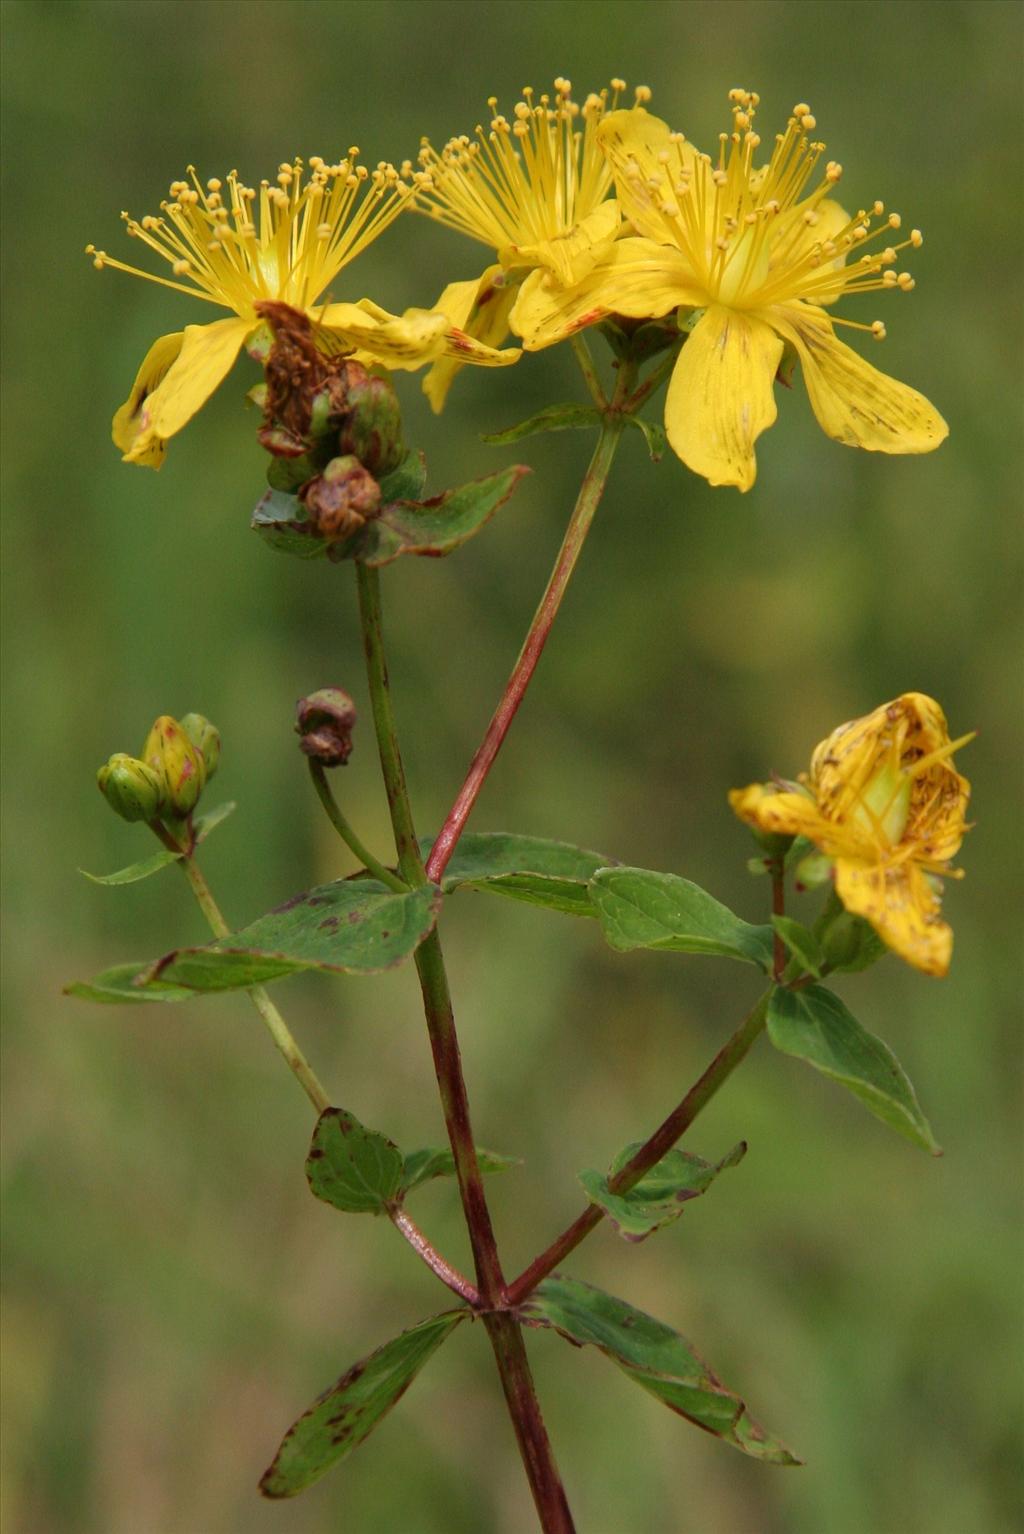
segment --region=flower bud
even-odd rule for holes
[[[199,752],[202,757],[205,770],[205,781],[212,779],[219,765],[221,742],[220,733],[211,722],[198,713],[190,713],[182,717],[180,725],[191,743]]]
[[[170,716],[160,716],[153,725],[143,749],[144,760],[161,777],[167,805],[176,816],[185,817],[190,814],[198,800],[205,784],[206,770],[203,755],[193,744],[179,722]]]
[[[380,487],[371,473],[355,456],[350,454],[330,460],[322,474],[304,485],[301,496],[311,520],[322,535],[331,540],[344,540],[359,531],[380,509]]]
[[[326,767],[331,767],[346,764],[353,748],[352,733],[357,717],[353,701],[342,689],[325,687],[300,700],[297,705],[296,732],[300,735],[300,748],[308,757]]]
[[[405,455],[400,408],[396,393],[388,380],[361,370],[363,378],[349,377],[346,397],[346,413],[339,430],[339,449],[344,454],[352,454],[376,476],[383,477],[397,467]]]
[[[126,821],[151,821],[159,816],[163,801],[162,782],[159,774],[144,762],[123,753],[116,753],[97,771],[97,784],[111,808]]]
[[[887,953],[886,945],[868,921],[844,908],[837,894],[833,891],[828,903],[814,929],[821,950],[830,969],[844,971],[862,971]]]

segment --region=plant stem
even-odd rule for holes
[[[517,712],[538,663],[599,504],[623,428],[623,411],[636,376],[636,365],[626,360],[620,363],[614,394],[605,412],[600,433],[550,577],[501,698],[457,796],[433,844],[427,864],[427,876],[437,883],[442,875]]]
[[[429,1268],[456,1294],[474,1308],[480,1308],[480,1298],[478,1290],[457,1270],[450,1265],[401,1207],[393,1207],[388,1210],[391,1221]]]
[[[675,346],[669,353],[650,373],[630,397],[626,406],[631,414],[638,410],[672,372],[677,361],[679,348]]]
[[[483,1316],[542,1528],[546,1534],[572,1534],[573,1524],[536,1395],[519,1323],[505,1311],[505,1286],[473,1138],[465,1081],[440,939],[435,929],[418,948],[415,958],[438,1085],[473,1255]],[[401,871],[410,884],[421,886],[427,879],[419,851],[397,737],[383,641],[379,573],[357,562],[356,567],[365,659],[380,758]]]
[[[744,1058],[765,1026],[770,991],[763,996],[711,1062],[703,1074],[677,1106],[609,1183],[610,1190],[617,1195],[626,1192],[671,1149]],[[519,1305],[604,1218],[604,1210],[592,1203],[576,1220],[507,1287],[508,1301]]]
[[[337,802],[327,780],[323,764],[310,759],[309,766],[311,779],[323,807],[334,828],[356,857],[375,878],[398,893],[408,893],[409,886],[383,865],[369,852],[348,821]]]
[[[570,343],[578,364],[594,403],[599,410],[604,410],[608,403],[589,349],[582,334],[578,333],[570,338]]]
[[[275,1044],[318,1114],[322,1113],[330,1104],[330,1100],[315,1073],[309,1064],[280,1013],[262,986],[253,986],[246,992],[267,1028]],[[229,935],[230,930],[194,857],[190,854],[183,857],[180,862],[197,901],[215,937],[222,938]]]
[[[772,915],[785,915],[785,874],[784,859],[776,857],[770,860],[770,869],[772,892]],[[787,964],[787,951],[783,940],[777,930],[773,932],[773,965],[772,969],[773,979],[779,984],[783,979]]]

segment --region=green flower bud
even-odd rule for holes
[[[330,460],[321,474],[303,486],[301,496],[311,520],[323,537],[333,541],[347,539],[362,528],[366,522],[376,516],[380,508],[380,488],[375,478],[355,456],[350,454]]]
[[[219,732],[209,720],[197,713],[190,713],[182,717],[180,724],[190,742],[201,754],[205,769],[205,781],[209,782],[216,772],[220,758],[221,740]]]
[[[155,721],[142,751],[145,761],[162,779],[167,807],[179,817],[187,817],[196,805],[205,784],[206,770],[202,753],[193,744],[179,722],[170,716],[162,716]]]
[[[834,889],[824,910],[814,928],[814,934],[829,967],[834,970],[861,972],[887,953],[887,946],[872,926],[865,919],[846,910]]]
[[[116,753],[97,771],[97,785],[112,809],[126,821],[150,821],[158,817],[164,801],[161,776],[144,762],[123,753]]]
[[[352,733],[357,717],[353,701],[342,689],[324,688],[298,701],[295,728],[300,737],[300,746],[305,755],[327,767],[346,764],[353,748]]]
[[[354,455],[374,476],[383,477],[400,464],[406,452],[402,437],[401,413],[397,396],[389,380],[361,370],[363,377],[349,376],[345,399],[346,413],[339,430],[338,444],[341,453]]]

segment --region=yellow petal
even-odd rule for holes
[[[737,816],[746,823],[766,832],[784,835],[803,835],[820,844],[827,839],[831,828],[810,796],[794,792],[777,792],[763,784],[753,784],[745,788],[730,791],[728,796],[730,805]]]
[[[508,333],[508,315],[516,296],[517,285],[506,282],[504,271],[499,263],[488,267],[479,279],[448,284],[433,307],[446,316],[454,329],[491,348],[500,345]],[[433,364],[425,376],[422,388],[436,414],[441,411],[452,383],[463,363],[454,356],[445,356]]]
[[[602,203],[569,231],[554,238],[533,243],[507,246],[498,252],[505,267],[526,266],[544,267],[562,286],[569,286],[583,279],[608,251],[622,222],[618,203],[612,199]]]
[[[445,353],[445,336],[450,326],[446,316],[440,312],[415,308],[408,309],[400,316],[393,315],[366,298],[356,303],[337,303],[317,312],[316,319],[319,326],[335,335],[344,346],[392,370],[413,370]]]
[[[147,397],[138,414],[138,430],[125,459],[132,462],[152,463],[157,452],[162,453],[162,444],[184,426],[212,394],[230,370],[254,325],[251,320],[232,317],[203,326],[191,325],[185,329],[179,354],[155,389]]]
[[[909,861],[898,864],[873,863],[838,859],[835,870],[836,889],[846,909],[866,918],[889,947],[912,965],[927,974],[942,976],[947,973],[951,959],[953,938],[952,929],[940,918],[940,899],[921,868]]]
[[[674,185],[682,168],[690,168],[695,152],[687,142],[672,144],[668,124],[639,107],[610,113],[601,121],[597,140],[611,162],[615,173],[617,193],[623,214],[641,234],[657,241],[673,239],[660,208],[661,200],[676,200]]]
[[[791,267],[818,246],[837,236],[850,222],[848,213],[838,204],[830,199],[823,199],[811,209],[806,201],[798,205],[787,215],[781,215],[774,225],[769,251],[769,274],[781,267]],[[845,251],[830,261],[824,261],[809,276],[815,304],[833,303],[842,293],[842,278],[838,275],[834,283],[821,282],[830,272],[841,274],[845,265]],[[805,222],[805,215],[812,211],[815,222]]]
[[[752,485],[756,476],[755,440],[776,418],[773,383],[784,346],[768,325],[753,316],[715,305],[706,310],[683,347],[670,382],[665,405],[665,422],[669,443],[685,464],[714,485],[734,485],[746,492]]]
[[[658,318],[680,306],[700,304],[703,292],[695,287],[684,259],[677,249],[639,237],[618,240],[585,279],[571,288],[561,288],[544,271],[535,271],[525,280],[510,317],[510,328],[522,337],[527,350],[537,350],[557,342],[614,313],[633,318]]]
[[[891,454],[911,454],[932,451],[948,436],[948,426],[931,404],[920,393],[880,372],[836,338],[827,314],[815,307],[796,303],[771,309],[768,313],[772,326],[796,347],[812,407],[825,433],[843,444]]]
[[[153,343],[139,369],[127,399],[114,415],[112,425],[113,441],[123,454],[131,454],[141,431],[140,418],[143,406],[165,376],[181,351],[184,332],[175,332],[162,337]],[[141,453],[132,456],[131,460],[150,467],[159,468],[163,461],[166,451],[165,443],[152,437]]]

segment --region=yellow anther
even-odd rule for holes
[[[792,112],[793,117],[799,120],[803,119],[806,115],[810,114],[810,105],[802,102],[795,105]]]
[[[626,81],[618,77],[613,77],[610,82],[611,87],[614,91],[619,92],[626,90]]]
[[[815,117],[809,113],[805,113],[800,119],[800,126],[806,131],[812,131],[817,125]]]
[[[734,115],[734,119],[736,127],[741,130],[748,128],[750,124],[750,118],[748,114],[741,110],[737,110]]]
[[[876,199],[873,204],[872,211],[875,216],[879,216],[883,214],[885,210],[885,206],[882,201]]]
[[[904,271],[899,274],[897,279],[898,285],[901,291],[908,292],[914,288],[915,282],[909,273]]]
[[[720,187],[726,185],[728,181],[728,174],[723,170],[716,170],[713,174],[712,178],[715,185]]]
[[[890,270],[883,273],[882,280],[883,286],[889,288],[896,287],[899,279],[896,273]]]
[[[572,88],[571,81],[563,77],[557,77],[554,81],[555,90],[561,95],[567,96],[571,94]]]
[[[911,230],[909,238],[911,245],[915,248],[920,248],[923,243],[923,236],[921,231],[915,228]]]
[[[901,216],[897,213],[890,213],[888,217],[888,223],[891,228],[896,229],[900,228],[902,221]]]
[[[175,276],[183,276],[189,273],[191,269],[188,261],[184,259],[179,259],[172,264],[172,270]]]
[[[838,162],[834,161],[830,161],[827,166],[825,172],[826,180],[833,184],[839,181],[842,176],[842,165]]]
[[[886,247],[878,258],[883,265],[890,265],[896,262],[898,258],[897,250],[892,247]]]
[[[634,95],[637,104],[645,104],[652,99],[652,93],[651,88],[645,85],[640,85],[635,88]]]
[[[885,325],[881,320],[877,320],[871,323],[871,332],[874,338],[879,341],[884,340],[887,334]]]
[[[521,121],[530,117],[531,113],[530,108],[523,102],[518,102],[514,109],[514,116]],[[502,119],[496,119],[496,122],[504,120]]]

